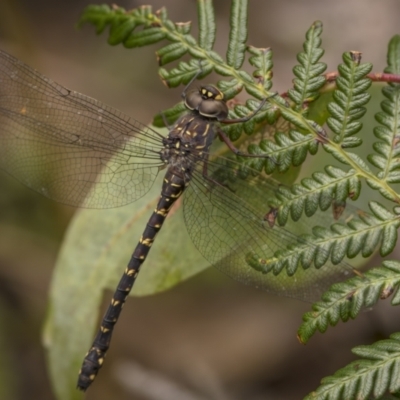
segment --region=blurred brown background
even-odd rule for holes
[[[87,399],[194,399],[232,400],[298,399],[314,389],[322,377],[353,360],[350,350],[354,345],[370,343],[400,329],[400,324],[388,302],[362,314],[356,323],[341,324],[324,335],[317,334],[305,348],[296,341],[296,329],[309,305],[293,300],[275,297],[238,284],[211,268],[206,272],[166,293],[151,297],[130,299],[116,330],[111,351],[99,377],[87,395]],[[0,46],[63,85],[103,101],[146,123],[154,114],[176,103],[181,89],[167,90],[157,77],[156,46],[128,51],[121,46],[113,48],[106,44],[106,35],[97,38],[91,26],[78,31],[74,27],[83,8],[94,1],[70,0],[0,0]],[[46,314],[47,292],[52,270],[63,235],[74,210],[52,202],[27,189],[5,174],[0,173],[0,400],[45,400],[54,398],[46,372],[44,351],[41,345],[41,327]],[[328,63],[328,71],[335,70],[343,51],[362,50],[364,61],[373,62],[375,72],[382,71],[385,64],[387,43],[394,34],[399,33],[400,3],[395,0],[379,2],[368,0],[335,1],[273,1],[251,0],[249,43],[259,47],[272,47],[274,54],[274,90],[286,91],[290,86],[296,53],[300,51],[305,32],[313,21],[320,19],[324,24],[323,46],[326,50],[324,61]],[[196,1],[145,1],[156,9],[165,5],[173,21],[195,21],[192,33],[196,34]],[[215,0],[218,34],[216,50],[224,55],[229,27],[228,15],[230,2]],[[129,9],[140,6],[140,1],[121,1],[117,4]],[[106,303],[111,293],[105,293]]]

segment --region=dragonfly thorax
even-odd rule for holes
[[[204,160],[209,150],[209,148],[215,136],[214,123],[208,119],[202,116],[197,113],[193,112],[184,115],[176,122],[163,142],[164,148],[161,152],[161,159],[170,166],[177,167],[185,175],[190,174],[197,162]]]
[[[200,89],[196,89],[189,92],[185,95],[185,106],[190,110],[197,111],[200,116],[207,118],[216,119],[220,121],[226,119],[228,115],[228,108],[224,99],[223,93],[218,89],[214,86],[210,85],[200,86]]]
[[[167,164],[171,166],[176,167],[185,174],[190,174],[197,162],[204,159],[215,136],[213,125],[216,120],[220,121],[226,119],[228,114],[228,109],[222,92],[214,86],[210,85],[205,85],[197,89],[184,93],[185,105],[191,112],[180,117],[171,129],[167,137],[163,142],[164,148],[161,152],[161,159]]]

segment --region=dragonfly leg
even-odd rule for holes
[[[262,108],[265,104],[267,100],[268,99],[277,95],[277,93],[273,94],[273,95],[263,99],[260,103],[256,110],[255,110],[250,114],[246,116],[241,118],[229,119],[225,119],[220,121],[220,123],[226,124],[230,124],[241,123],[246,122],[253,118]]]
[[[186,97],[187,92],[189,88],[193,83],[199,76],[202,72],[203,70],[201,65],[201,61],[199,61],[199,69],[196,73],[186,85],[181,95],[181,96],[184,100]]]
[[[219,137],[235,155],[243,157],[262,158],[270,159],[272,161],[276,164],[277,164],[277,162],[274,158],[269,155],[261,154],[250,154],[242,151],[236,148],[232,142],[222,129],[218,129],[218,135]]]

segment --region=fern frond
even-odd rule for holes
[[[288,91],[289,98],[296,104],[296,111],[302,111],[306,103],[315,100],[319,94],[319,89],[325,84],[325,77],[321,75],[326,69],[326,64],[318,61],[324,55],[324,50],[320,48],[321,43],[322,25],[321,21],[315,21],[306,34],[306,40],[303,46],[304,52],[302,52],[297,55],[297,59],[300,65],[296,65],[293,69],[293,72],[296,77],[293,82],[295,88]]]
[[[256,115],[247,122],[238,124],[224,125],[221,128],[230,138],[233,142],[238,139],[243,131],[249,135],[253,134],[260,128],[260,124],[266,121],[269,123],[274,123],[278,116],[278,110],[271,105],[267,103]],[[229,118],[233,119],[245,117],[257,110],[260,102],[250,99],[244,104],[237,105],[229,111]],[[220,84],[217,86],[226,86]],[[261,149],[259,154],[263,153]],[[218,82],[222,83],[223,81]]]
[[[270,48],[257,48],[253,46],[248,46],[247,49],[251,56],[249,59],[249,63],[257,69],[253,73],[253,77],[263,84],[263,86],[266,90],[270,90],[272,83],[271,81],[272,77],[272,69],[273,65],[272,60],[272,52]],[[249,94],[253,95],[252,91],[247,90]],[[257,98],[257,92],[255,96]]]
[[[354,218],[346,223],[335,223],[329,229],[318,225],[312,229],[312,234],[298,236],[298,243],[293,243],[285,249],[277,251],[272,259],[261,259],[253,258],[252,263],[254,268],[264,273],[272,272],[277,275],[285,269],[289,275],[293,275],[300,266],[305,269],[309,268],[313,263],[317,269],[321,267],[330,260],[335,265],[339,264],[345,257],[352,258],[360,254],[364,257],[368,257],[379,247],[382,256],[389,254],[395,246],[397,238],[397,230],[400,225],[398,216],[391,213],[381,205],[373,201],[369,205],[372,214],[360,213],[358,218]],[[280,229],[276,227],[272,229]]]
[[[246,47],[247,36],[248,34],[247,25],[248,11],[247,13],[248,1],[246,0],[233,0],[232,2],[230,20],[230,30],[228,47],[226,56],[227,64],[235,69],[239,69],[242,65],[244,60]]]
[[[396,293],[392,299],[392,305],[396,305],[400,304],[400,292],[398,289],[400,281],[400,263],[396,261],[384,261],[382,267],[375,268],[364,273],[363,276],[357,276],[350,279],[345,282],[335,284],[327,291],[324,294],[321,301],[313,304],[311,312],[307,312],[303,317],[303,322],[299,328],[298,333],[298,338],[302,343],[306,343],[316,331],[325,332],[329,326],[335,326],[341,319],[344,323],[349,319],[355,319],[362,308],[370,307],[377,303],[379,299],[388,297],[389,294]]]
[[[167,70],[163,68],[159,68],[159,74],[161,78],[166,85],[170,87],[175,87],[181,84],[187,84],[199,71],[200,65],[198,60],[193,59],[188,62],[184,62],[182,61],[178,63],[178,66],[170,70]],[[198,78],[201,78],[209,74],[213,68],[209,62],[203,61],[201,63],[201,71]]]
[[[206,50],[211,50],[214,44],[216,36],[216,30],[214,9],[212,0],[198,0],[197,5],[199,28],[199,37],[198,41],[200,47]]]
[[[372,64],[368,63],[364,64],[360,64],[359,53],[350,52],[343,55],[343,64],[339,65],[339,76],[336,81],[337,88],[333,94],[333,101],[328,105],[328,109],[331,115],[327,120],[327,124],[335,134],[334,139],[335,143],[340,143],[342,148],[357,147],[362,143],[362,139],[353,136],[361,130],[362,125],[359,119],[365,114],[366,110],[364,106],[368,103],[370,96],[366,91],[371,86],[371,81],[364,77],[372,70]]]
[[[202,60],[203,76],[212,71],[215,63],[223,63],[222,58],[216,53],[210,50],[215,39],[215,28],[213,21],[213,11],[211,2],[204,1],[199,7],[199,21],[201,30],[199,34],[199,40],[204,47],[201,47],[190,33],[191,27],[190,22],[180,23],[174,23],[168,19],[167,13],[164,8],[154,13],[151,6],[144,6],[128,11],[116,6],[110,7],[105,5],[99,6],[88,6],[84,11],[79,22],[79,27],[85,23],[92,23],[96,28],[96,33],[102,33],[106,27],[110,27],[108,42],[113,45],[122,44],[126,47],[137,47],[156,43],[164,39],[171,43],[157,51],[160,65],[164,65],[178,59],[188,52],[198,60]],[[174,87],[191,79],[199,71],[199,61],[191,60],[197,65],[195,70],[192,62],[182,63],[170,72],[161,67],[160,74],[169,86]]]
[[[400,35],[396,35],[392,37],[392,38],[389,42],[388,47],[387,62],[387,66],[384,71],[387,73],[394,74],[400,74]],[[391,83],[391,85],[396,85],[393,83]]]
[[[387,86],[382,89],[382,93],[387,98],[381,104],[382,111],[376,114],[375,118],[381,125],[374,128],[374,135],[380,140],[372,144],[376,154],[368,155],[368,161],[379,169],[378,178],[389,183],[400,183],[400,163],[399,159],[400,153],[400,148],[398,139],[400,132],[400,87]]]
[[[334,146],[330,143],[328,144],[324,144],[323,146],[326,151],[331,154],[339,161],[350,166],[354,163],[358,169],[362,170],[370,174],[371,170],[361,157],[357,154],[346,151],[346,152],[342,151],[341,147]]]
[[[165,38],[169,43],[157,51],[157,56],[161,66],[177,60],[188,52],[193,58],[189,61],[181,61],[173,69],[160,68],[159,73],[164,82],[171,87],[188,83],[200,69],[199,79],[214,71],[231,80],[218,82],[218,86],[223,90],[226,99],[234,98],[243,88],[252,96],[261,101],[267,96],[271,87],[272,53],[269,49],[260,49],[246,45],[247,31],[247,0],[237,0],[232,2],[231,11],[231,30],[226,63],[212,48],[215,38],[215,18],[211,0],[202,0],[198,2],[199,20],[199,35],[198,42],[190,33],[191,25],[187,23],[174,23],[169,20],[165,8],[153,14],[151,7],[147,6],[128,11],[118,7],[90,6],[84,12],[80,21],[80,25],[87,22],[95,25],[99,34],[110,26],[109,41],[115,44],[121,43],[126,46],[139,46],[157,42]],[[249,134],[260,129],[259,123],[274,123],[280,113],[301,131],[324,136],[324,130],[313,121],[307,120],[290,108],[286,101],[278,96],[274,96],[254,118],[243,124],[223,126],[231,140],[237,140],[243,131]],[[319,48],[322,25],[314,24],[307,35],[307,40],[304,46],[305,52],[300,55],[303,80],[301,86],[299,81],[296,90],[307,100],[314,96],[322,82],[318,75],[326,67],[318,61],[323,52]],[[229,113],[229,118],[239,118],[251,114],[259,105],[253,101],[249,101],[244,105],[236,105]],[[256,81],[245,71],[237,69],[242,65],[246,48],[249,53],[249,63],[255,67],[254,75]],[[304,161],[306,153],[299,144],[299,150],[294,151],[290,157],[296,165]],[[174,117],[178,117],[182,106],[175,106],[163,112],[171,124]],[[163,119],[160,114],[155,120],[156,126],[162,126]],[[285,171],[288,167],[288,162],[282,162],[279,171]],[[264,170],[271,170],[269,161],[264,159]],[[297,132],[291,132],[291,139],[296,136]],[[264,144],[258,149],[262,154]],[[310,146],[316,149],[315,143]]]
[[[363,77],[370,71],[369,64],[359,65],[359,54],[354,52],[346,54],[344,58],[345,63],[340,67],[341,79],[337,79],[338,89],[334,95],[334,102],[330,103],[328,107],[332,115],[328,120],[328,124],[336,135],[333,141],[323,144],[323,148],[341,162],[356,170],[371,188],[378,191],[385,198],[399,204],[399,195],[391,184],[400,182],[400,164],[397,159],[400,153],[398,146],[398,124],[400,102],[399,91],[399,85],[393,82],[382,90],[386,99],[381,103],[382,112],[377,114],[376,119],[381,125],[374,129],[374,134],[380,140],[373,145],[376,154],[368,155],[369,162],[379,169],[378,174],[374,174],[366,163],[359,155],[344,150],[344,148],[357,146],[361,143],[361,139],[352,136],[361,129],[361,122],[356,120],[365,114],[365,104],[370,97],[364,92],[371,82]],[[395,36],[389,45],[388,65],[386,72],[397,72],[399,62],[398,57],[400,53],[400,37]]]
[[[381,112],[377,113],[375,117],[380,125],[374,129],[374,135],[380,140],[372,144],[376,154],[372,154],[368,155],[368,161],[379,169],[378,178],[389,183],[400,183],[400,164],[399,160],[400,152],[399,140],[400,130],[400,85],[392,83],[382,88],[382,93],[386,98],[381,104]],[[399,73],[400,51],[400,36],[396,36],[390,40],[388,48],[388,65],[384,71],[391,73]]]
[[[358,198],[361,188],[361,183],[356,171],[352,170],[345,172],[337,167],[326,166],[325,172],[316,172],[312,174],[312,178],[305,178],[299,184],[295,184],[290,188],[283,186],[279,187],[275,195],[278,203],[275,203],[275,207],[279,204],[278,209],[278,222],[281,226],[285,225],[290,215],[291,219],[295,221],[299,220],[304,212],[307,217],[311,217],[320,208],[323,212],[331,206],[333,202],[342,203],[346,201],[349,197],[354,200]]]
[[[199,80],[214,71],[223,76],[231,78],[229,82],[222,81],[218,82],[228,100],[233,97],[245,87],[247,92],[261,101],[268,95],[268,91],[271,86],[272,69],[271,52],[267,49],[246,48],[247,30],[247,0],[236,0],[232,2],[231,11],[231,29],[226,62],[212,49],[215,39],[215,18],[212,2],[208,0],[199,0],[198,4],[199,24],[199,35],[198,42],[190,33],[191,23],[174,23],[168,19],[166,10],[162,9],[154,14],[150,6],[144,6],[128,11],[116,6],[90,6],[86,8],[81,17],[79,24],[89,23],[95,25],[97,33],[102,33],[108,25],[110,29],[108,42],[114,45],[120,43],[127,47],[136,47],[155,43],[164,39],[171,42],[157,51],[157,57],[160,65],[163,66],[179,59],[187,52],[194,58],[188,62],[181,61],[174,69],[159,68],[159,73],[165,84],[172,87],[187,83],[200,71]],[[250,121],[246,124],[226,127],[226,131],[232,139],[237,138],[243,130],[248,133],[254,129],[254,122]],[[251,53],[249,62],[257,68],[254,74],[259,82],[254,82],[253,78],[245,71],[239,69],[243,63],[246,49]],[[231,118],[250,114],[256,107],[248,103],[229,112]],[[279,111],[267,104],[258,115],[258,120],[268,118],[273,120]],[[179,116],[176,111],[180,108],[175,106],[162,114],[173,116]],[[155,123],[160,127],[162,118],[158,116]],[[279,101],[277,96],[273,101],[285,105],[283,100]]]
[[[258,171],[264,170],[268,175],[275,171],[282,172],[286,172],[292,165],[297,166],[303,163],[308,153],[313,154],[317,153],[318,143],[313,135],[305,135],[295,130],[291,130],[288,135],[282,132],[277,132],[274,136],[274,141],[268,140],[261,140],[259,144],[252,144],[247,147],[247,151],[251,154],[257,154],[265,158],[252,158],[240,159],[244,167],[250,167]]]
[[[332,376],[326,377],[321,380],[321,386],[315,391],[304,398],[310,400],[323,400],[327,399],[331,400],[354,399],[360,400],[375,399],[381,399],[387,392],[394,393],[400,391],[400,381],[399,377],[400,365],[400,333],[396,333],[391,335],[389,339],[379,341],[371,345],[363,346],[358,346],[353,349],[353,353],[362,358],[351,363],[345,367],[339,370]]]
[[[123,43],[125,47],[135,47],[142,46],[158,42],[166,37],[167,31],[163,31],[160,26],[166,23],[169,25],[173,23],[167,20],[167,15],[164,8],[159,11],[157,16],[153,14],[151,6],[143,6],[132,10],[128,12],[122,8],[117,6],[110,7],[106,5],[89,5],[84,11],[78,23],[79,28],[85,23],[92,23],[96,28],[96,33],[99,34],[103,32],[108,25],[110,28],[108,42],[112,45]],[[135,30],[140,26],[144,28],[140,31]]]

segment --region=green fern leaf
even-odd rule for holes
[[[276,194],[278,209],[278,223],[282,226],[286,224],[289,214],[294,221],[300,220],[304,210],[306,216],[311,217],[319,208],[323,211],[327,210],[334,202],[339,203],[343,203],[350,197],[354,200],[358,198],[361,188],[361,183],[355,170],[345,172],[338,168],[326,166],[325,173],[320,172],[313,173],[312,178],[306,178],[302,180],[300,184],[294,184],[290,189],[284,186],[280,187]]]
[[[358,54],[349,52],[343,55],[344,64],[339,65],[339,71],[340,75],[336,81],[337,88],[333,95],[333,101],[328,104],[328,109],[331,115],[328,119],[327,123],[331,130],[335,133],[334,140],[336,143],[340,143],[342,148],[358,147],[362,142],[360,138],[354,138],[353,135],[357,134],[363,126],[359,120],[366,112],[365,106],[371,97],[366,91],[371,86],[371,81],[364,76],[372,70],[372,64],[360,64]]]
[[[215,39],[215,17],[211,0],[199,0],[198,4],[199,16],[199,44],[190,34],[191,23],[174,23],[169,20],[165,8],[153,14],[151,6],[145,6],[129,11],[116,7],[89,7],[84,11],[79,24],[90,23],[96,27],[98,33],[102,32],[106,27],[110,26],[109,42],[115,45],[121,43],[128,47],[134,47],[148,45],[166,38],[170,43],[157,51],[157,55],[160,67],[181,58],[184,54],[188,53],[195,58],[187,62],[180,62],[177,67],[170,70],[160,68],[159,73],[165,84],[170,87],[175,87],[181,84],[186,84],[197,74],[200,79],[215,70],[219,75],[230,77],[231,81],[225,84],[226,92],[226,99],[233,98],[244,86],[249,94],[260,100],[264,100],[266,92],[271,85],[271,52],[253,48],[251,61],[257,68],[255,74],[263,84],[255,83],[252,77],[245,71],[238,69],[243,63],[246,48],[247,30],[247,0],[233,0],[231,12],[231,31],[227,55],[227,63],[215,52],[211,50]],[[275,120],[280,109],[266,105],[254,120],[224,128],[232,139],[237,139],[243,130],[249,134],[260,128],[258,123],[266,119],[270,122]],[[256,109],[250,101],[244,106],[238,107],[229,114],[233,118],[238,115],[246,116]],[[164,113],[168,118],[174,115],[179,116],[180,106],[176,106]],[[158,116],[154,122],[159,126],[163,124]],[[275,102],[285,104],[284,100],[276,98]]]
[[[127,15],[123,15],[119,18],[113,20],[110,28],[110,32],[108,42],[111,45],[116,45],[120,43],[125,41],[128,36],[132,33],[139,24],[136,20],[131,18]]]
[[[167,20],[167,15],[165,9],[161,10],[157,15],[153,14],[151,6],[144,6],[130,11],[126,11],[122,8],[115,6],[111,8],[105,5],[97,6],[87,6],[82,15],[77,26],[81,26],[85,23],[92,23],[96,28],[96,34],[102,33],[107,26],[110,25],[110,32],[108,42],[113,45],[122,43],[127,47],[137,47],[155,43],[162,40],[167,37],[167,31],[161,27],[162,24],[174,27],[173,23]],[[135,31],[138,26],[144,27],[142,31]],[[183,28],[177,29],[175,26],[176,31],[178,32]],[[185,32],[189,27],[184,27]]]
[[[390,294],[394,292],[400,293],[398,289],[400,282],[400,263],[396,261],[384,261],[382,267],[372,269],[361,276],[354,277],[345,282],[335,284],[323,295],[322,300],[314,304],[311,312],[307,312],[303,317],[303,322],[298,331],[299,340],[304,344],[313,336],[316,331],[325,332],[329,326],[335,326],[341,320],[345,322],[349,319],[354,319],[359,313],[361,309],[373,306],[381,298],[385,298]],[[392,301],[393,305],[398,303],[398,298],[396,294]]]
[[[293,109],[287,108],[289,109],[284,109],[280,110],[283,118],[301,130],[307,132],[313,131],[312,125],[314,121],[308,120],[304,118],[299,114],[292,110]]]
[[[124,46],[128,48],[140,47],[153,44],[159,42],[165,38],[165,33],[161,31],[158,27],[153,28],[148,28],[141,31],[132,33],[124,39]],[[112,39],[110,35],[110,40]]]
[[[308,153],[315,154],[317,148],[317,144],[313,135],[305,135],[292,129],[288,135],[278,131],[274,136],[274,141],[268,140],[261,140],[258,145],[254,144],[248,146],[247,151],[252,154],[258,154],[265,158],[249,158],[241,160],[245,166],[248,166],[258,171],[264,170],[268,175],[275,171],[286,172],[292,165],[297,166],[303,163]]]
[[[400,115],[400,85],[388,85],[381,90],[386,99],[381,104],[382,111],[377,113],[375,117],[380,125],[374,129],[374,135],[380,140],[372,145],[376,154],[368,155],[369,162],[376,167],[379,171],[378,175],[379,179],[391,183],[400,183],[400,178],[399,174],[400,164],[399,160],[400,152],[400,147],[398,144],[398,139],[400,132],[400,125],[399,121]]]
[[[349,152],[345,152],[340,148],[330,143],[323,144],[323,149],[329,153],[342,163],[352,167],[359,171],[363,171],[368,174],[372,174],[371,170],[361,157],[354,153]],[[370,186],[375,189],[380,190],[381,186],[376,180],[372,180]]]
[[[320,48],[321,42],[322,24],[320,21],[316,21],[307,32],[306,37],[306,41],[303,46],[304,52],[298,54],[297,59],[300,64],[295,66],[293,70],[295,76],[294,83],[294,89],[290,89],[288,92],[289,97],[296,105],[296,110],[300,112],[303,108],[305,103],[316,99],[319,94],[319,89],[325,84],[325,77],[321,75],[326,69],[326,64],[324,63],[318,62],[324,53],[324,51]]]
[[[94,25],[96,29],[96,34],[101,34],[105,29],[115,18],[114,14],[119,14],[123,16],[125,14],[123,9],[119,8],[112,10],[108,5],[105,4],[101,5],[89,5],[83,12],[77,25],[78,27],[82,27],[86,23],[90,23]]]
[[[400,35],[395,35],[390,41],[388,46],[387,63],[388,64],[384,71],[387,73],[396,74],[400,74]],[[396,84],[391,84],[394,85]]]
[[[374,190],[378,190],[381,195],[385,198],[391,201],[396,202],[398,201],[398,196],[396,192],[389,186],[386,184],[385,186],[385,182],[380,180],[378,176],[378,179],[373,179],[367,178],[366,181],[369,186]],[[366,168],[366,171],[369,172],[369,168]]]
[[[252,55],[249,59],[249,63],[257,69],[253,72],[253,76],[262,83],[265,90],[270,90],[272,84],[271,80],[272,76],[272,65],[273,67],[272,58],[272,52],[270,48],[258,48],[251,46],[247,47],[248,52]]]
[[[238,80],[234,78],[233,80],[227,81],[220,80],[217,85],[221,90],[224,94],[224,98],[227,100],[234,98],[236,95],[240,93],[243,88],[243,83]]]
[[[248,4],[248,0],[233,0],[232,2],[230,18],[230,30],[228,48],[226,58],[227,64],[235,69],[239,69],[242,65],[244,60],[246,47],[247,36],[248,34],[247,25],[248,11],[247,13]]]
[[[314,227],[311,234],[298,236],[298,243],[292,243],[285,249],[277,251],[272,258],[259,260],[258,265],[253,261],[253,267],[265,273],[272,271],[275,275],[285,269],[289,275],[294,274],[300,266],[306,270],[313,262],[316,268],[320,268],[329,260],[335,265],[341,262],[345,256],[352,258],[361,253],[364,257],[373,253],[381,242],[380,251],[382,256],[386,255],[392,251],[396,243],[397,236],[397,230],[400,226],[400,222],[397,216],[391,213],[378,203],[370,202],[370,209],[373,214],[360,214],[346,223],[335,223],[329,229],[318,226]],[[296,213],[301,213],[294,207]],[[296,207],[302,208],[301,204]],[[295,225],[292,229],[296,230]],[[280,229],[276,227],[272,229]]]
[[[321,379],[321,386],[315,391],[304,398],[308,400],[331,399],[348,399],[367,400],[372,398],[377,399],[382,399],[386,392],[394,393],[400,391],[400,382],[398,378],[398,372],[400,368],[400,334],[396,333],[391,335],[389,339],[379,341],[371,345],[365,346],[357,346],[352,350],[354,354],[362,358],[351,363],[338,371],[332,376]]]
[[[188,52],[188,47],[183,45],[180,43],[171,43],[171,44],[162,48],[156,52],[158,62],[160,66],[165,65],[169,63],[178,59]]]
[[[199,24],[199,46],[205,50],[211,50],[214,44],[216,35],[216,30],[214,9],[212,0],[198,0],[197,3],[198,18]]]
[[[259,128],[259,123],[265,123],[266,120],[269,123],[274,123],[278,116],[279,111],[270,104],[265,104],[262,110],[258,111],[254,116],[255,111],[259,108],[260,102],[251,99],[247,100],[245,105],[238,105],[229,111],[229,118],[233,119],[245,117],[252,114],[254,115],[249,121],[235,124],[222,126],[222,130],[229,136],[232,141],[238,140],[242,132],[243,131],[250,135],[254,134]],[[239,83],[234,82],[232,89],[235,90],[243,86]],[[217,85],[221,87],[229,87],[231,85],[221,82]],[[257,153],[250,153],[255,154],[264,155],[262,149],[258,149]],[[229,89],[227,93],[231,94]],[[244,159],[245,163],[248,159]],[[248,148],[247,151],[251,151]]]
[[[159,73],[161,77],[169,87],[176,87],[181,84],[186,84],[198,73],[200,66],[198,60],[192,59],[189,63],[183,62],[179,62],[178,67],[174,68],[169,71],[163,68],[160,68]],[[201,65],[202,70],[199,76],[200,77],[204,76],[211,72],[213,66],[205,61],[203,61]]]

